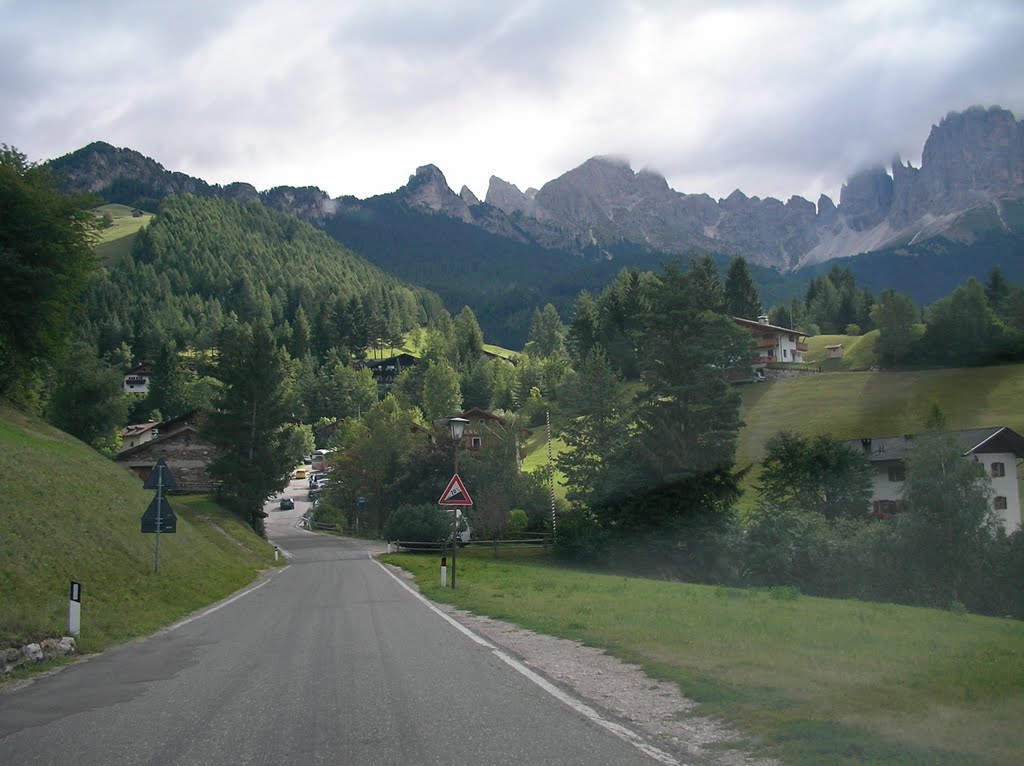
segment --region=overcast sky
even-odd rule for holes
[[[246,181],[262,190],[279,185],[316,185],[332,195],[367,196],[397,190],[420,165],[437,164],[456,193],[464,183],[483,199],[491,174],[525,189],[540,186],[597,154],[614,154],[664,175],[675,190],[724,197],[737,187],[750,196],[833,195],[851,172],[897,154],[917,165],[930,128],[949,111],[1000,104],[1024,119],[1024,6],[1023,0],[854,0],[850,2],[755,0],[502,2],[498,0],[348,0],[117,2],[105,0],[0,0],[0,139],[38,161],[57,157],[97,139],[137,150],[167,167],[215,183]]]

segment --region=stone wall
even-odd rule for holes
[[[30,643],[20,648],[14,647],[0,650],[0,673],[6,675],[21,667],[32,663],[41,662],[59,656],[67,656],[75,653],[75,638],[69,636],[45,639],[37,643]]]

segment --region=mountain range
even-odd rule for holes
[[[988,231],[1024,232],[1024,124],[1006,109],[973,107],[962,112],[952,112],[933,127],[923,149],[920,168],[894,158],[888,170],[880,165],[856,173],[842,187],[838,204],[824,194],[814,203],[795,195],[785,202],[774,198],[747,197],[740,189],[722,199],[673,191],[663,177],[646,169],[635,173],[624,159],[597,156],[537,189],[522,190],[493,175],[483,202],[466,186],[457,194],[449,187],[441,170],[431,164],[418,168],[406,185],[387,196],[406,208],[445,216],[509,239],[554,250],[607,258],[614,246],[626,242],[665,253],[686,253],[696,249],[746,257],[750,262],[786,271],[836,258],[922,241],[937,235],[966,243]],[[365,216],[381,198],[331,197],[316,187],[278,187],[262,192],[242,181],[221,187],[169,170],[139,153],[97,142],[51,163],[66,179],[68,191],[92,191],[111,201],[153,208],[165,195],[187,193],[261,203],[323,226],[334,216]]]
[[[656,268],[659,263],[698,251],[714,253],[721,261],[740,254],[752,264],[765,305],[798,292],[803,281],[836,259],[849,260],[866,284],[907,290],[922,303],[949,292],[963,275],[978,275],[996,263],[1012,278],[1024,270],[1024,125],[1010,112],[997,106],[952,112],[931,128],[918,168],[897,158],[854,174],[842,187],[838,204],[824,194],[814,203],[796,195],[786,201],[747,196],[739,190],[722,199],[674,191],[663,177],[649,170],[634,171],[623,158],[595,157],[536,189],[524,190],[493,176],[483,200],[465,186],[456,194],[436,165],[419,166],[402,188],[364,200],[351,196],[333,198],[320,188],[280,186],[262,192],[244,181],[221,186],[170,170],[134,150],[97,142],[48,163],[62,178],[67,192],[93,192],[106,200],[155,211],[165,197],[187,193],[261,205],[305,219],[372,262],[404,279],[438,292],[453,312],[465,304],[520,333],[524,318],[507,316],[550,301],[565,312],[580,289],[600,289],[622,267]],[[915,260],[924,258],[936,265],[943,256],[947,280],[910,278],[908,285],[888,275],[921,274]],[[874,260],[849,257],[875,252]]]

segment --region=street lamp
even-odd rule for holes
[[[448,421],[454,448],[454,475],[458,475],[458,459],[461,442],[466,426],[470,421],[463,417],[449,417]],[[453,507],[453,523],[451,588],[456,589],[456,562],[457,540],[459,532],[458,521],[458,509]]]

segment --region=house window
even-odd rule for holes
[[[788,351],[787,349],[783,349],[783,357],[784,359],[788,358]]]
[[[901,482],[905,481],[905,469],[903,465],[893,465],[888,467],[888,478],[890,482]]]
[[[996,496],[994,499],[994,510],[1007,510],[1007,498],[1004,496]]]
[[[482,444],[482,439],[478,436],[472,436],[470,443],[470,450],[479,450]]]
[[[1005,475],[1005,465],[1001,462],[993,462],[991,465],[991,476],[995,478],[1004,477]]]

